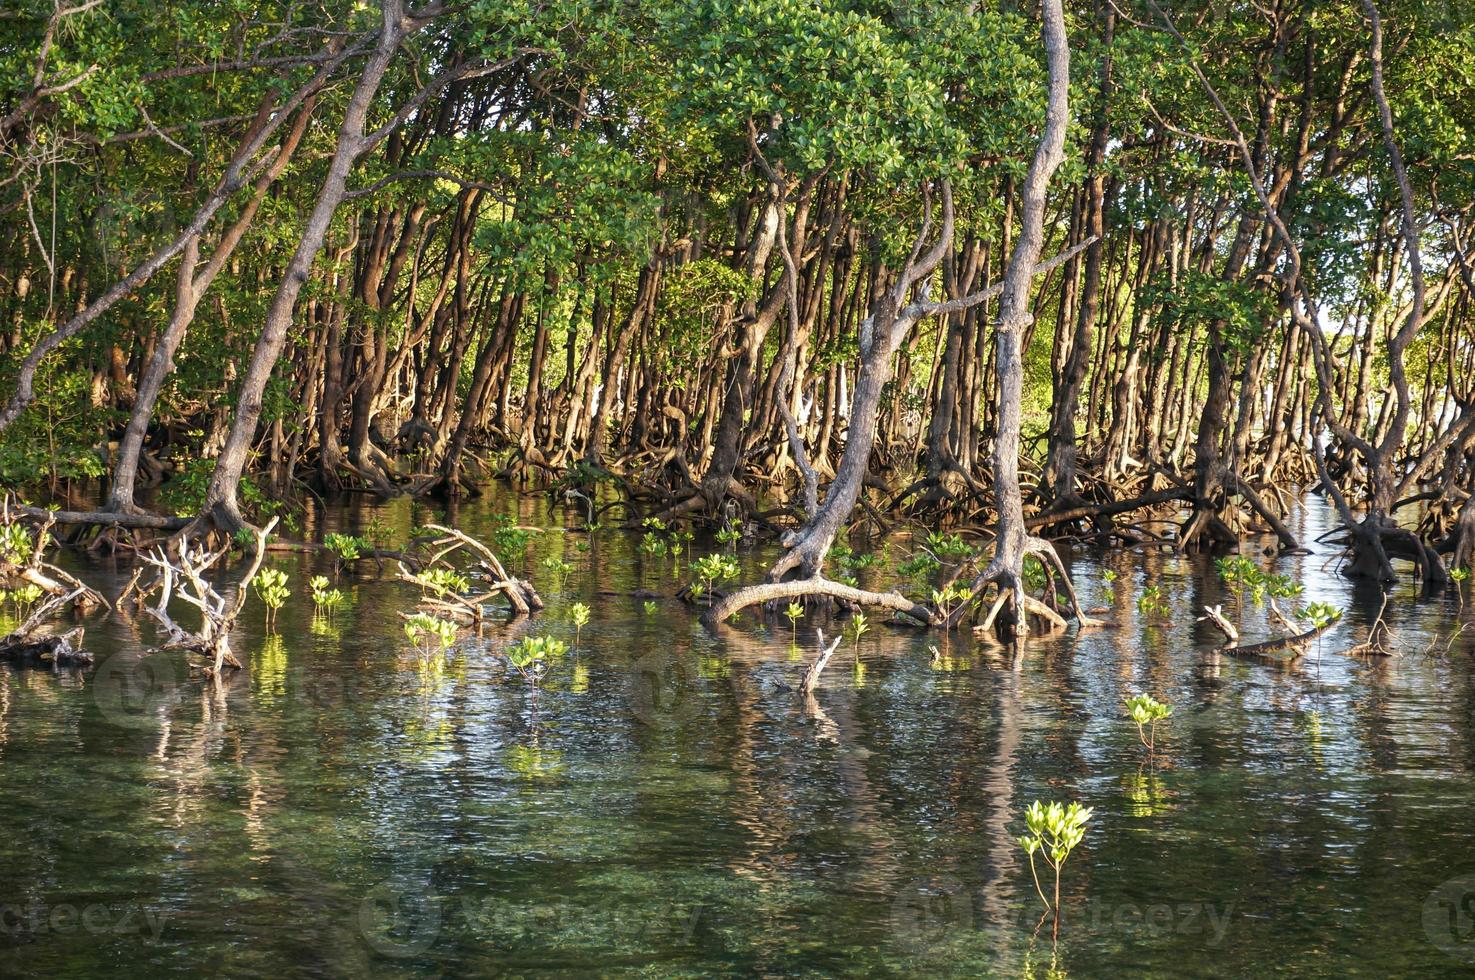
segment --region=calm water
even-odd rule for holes
[[[668,598],[648,610],[632,591],[675,592],[670,560],[641,555],[637,536],[605,529],[592,543],[543,501],[500,498],[452,515],[473,532],[502,512],[550,529],[531,544],[526,564],[550,604],[531,624],[497,625],[428,668],[406,654],[397,614],[414,603],[411,588],[369,575],[342,577],[352,603],[331,623],[314,621],[302,595],[317,558],[278,556],[297,592],[268,636],[254,600],[233,640],[247,667],[216,691],[184,672],[183,657],[150,652],[151,627],[114,615],[88,628],[99,666],[76,675],[0,670],[0,975],[56,976],[840,975],[1099,976],[1468,976],[1475,972],[1475,685],[1470,634],[1447,641],[1472,614],[1451,595],[1422,602],[1404,585],[1389,605],[1402,656],[1378,665],[1340,657],[1377,610],[1377,596],[1353,595],[1320,554],[1281,561],[1318,598],[1350,610],[1315,662],[1294,669],[1222,658],[1194,610],[1225,598],[1209,563],[1140,552],[1074,556],[1074,576],[1089,605],[1105,604],[1102,561],[1120,574],[1110,629],[1032,642],[1017,662],[998,646],[955,637],[936,664],[927,648],[940,637],[879,623],[827,671],[812,714],[793,692],[822,622],[801,623],[793,651],[787,621],[707,633],[688,609]],[[1021,849],[1022,809],[1035,798],[1083,801],[1096,815],[1064,874],[1065,921],[1054,959]],[[594,610],[576,651],[557,662],[536,698],[495,652],[531,627],[574,640],[566,609],[581,598]],[[1120,705],[1141,689],[1177,705],[1149,765]],[[405,503],[329,512],[326,526],[353,530],[374,516],[402,532],[440,513]],[[1131,596],[1153,583],[1167,595],[1173,625],[1144,625]],[[129,569],[87,566],[87,577],[115,594]],[[576,566],[562,586],[539,564],[552,555]],[[1298,519],[1312,533],[1326,520],[1314,503]],[[767,554],[739,548],[755,573]],[[1263,618],[1247,611],[1249,633],[1264,632]]]

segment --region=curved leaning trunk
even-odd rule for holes
[[[137,508],[134,498],[138,466],[148,426],[165,381],[174,368],[174,358],[195,316],[199,303],[249,229],[270,188],[286,169],[303,137],[318,97],[314,92],[303,101],[292,127],[269,167],[256,181],[251,199],[231,227],[225,232],[205,268],[196,274],[195,269],[199,259],[199,235],[187,242],[180,259],[174,311],[151,356],[137,387],[131,416],[120,444],[106,512],[133,513]]]
[[[912,324],[892,323],[892,330],[880,332],[874,343],[876,349],[863,357],[853,390],[849,425],[844,449],[835,476],[817,512],[801,529],[785,541],[788,551],[769,571],[768,581],[777,581],[794,568],[799,568],[803,577],[810,578],[817,574],[836,536],[857,502],[863,486],[875,440],[881,400],[886,386],[893,376],[896,345],[889,341],[893,330],[900,329],[903,337]]]
[[[377,141],[365,134],[368,110],[405,35],[406,23],[399,0],[384,0],[382,28],[346,108],[333,157],[314,206],[270,306],[240,389],[234,419],[211,479],[199,519],[212,522],[220,529],[231,533],[246,525],[238,504],[238,488],[261,414],[264,391],[286,340],[296,301],[322,248],[336,210],[346,195],[348,176],[358,158]]]

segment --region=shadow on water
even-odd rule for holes
[[[428,665],[406,655],[398,614],[414,596],[387,576],[343,574],[349,604],[329,621],[302,599],[308,575],[331,570],[318,556],[277,556],[298,591],[269,635],[253,598],[235,640],[247,668],[215,690],[188,676],[179,657],[150,652],[150,627],[115,615],[88,628],[98,667],[71,676],[0,669],[0,674],[0,973],[42,975],[422,976],[539,973],[1045,975],[1052,951],[1030,940],[1041,909],[1017,842],[1024,807],[1034,799],[1082,800],[1096,816],[1064,876],[1065,913],[1056,976],[1263,975],[1295,962],[1301,974],[1462,975],[1475,968],[1475,868],[1468,822],[1475,809],[1475,696],[1469,635],[1450,636],[1473,615],[1453,594],[1420,601],[1411,583],[1395,588],[1385,614],[1402,655],[1382,663],[1340,657],[1377,615],[1381,594],[1351,591],[1323,551],[1278,562],[1316,598],[1349,610],[1315,654],[1292,667],[1243,662],[1215,653],[1218,636],[1195,618],[1204,604],[1234,605],[1208,560],[1144,551],[1074,554],[1073,574],[1089,605],[1110,607],[1108,629],[1031,641],[1023,657],[965,635],[943,638],[881,623],[835,658],[809,711],[794,692],[823,620],[779,620],[709,633],[671,595],[683,578],[675,560],[641,551],[638,535],[606,529],[591,537],[543,499],[491,497],[451,516],[471,534],[491,535],[499,514],[539,528],[519,566],[541,583],[550,608],[530,624],[496,625]],[[534,696],[496,652],[530,627],[574,639],[566,610],[576,600],[592,606],[591,623]],[[362,502],[316,514],[306,531],[359,530],[375,519],[399,536],[444,513],[402,500],[379,508]],[[1140,690],[1176,705],[1147,761],[1121,703]],[[1325,529],[1328,515],[1313,501],[1295,515],[1305,540]],[[116,594],[127,569],[89,566],[88,576]],[[1165,615],[1144,615],[1135,600],[1150,585],[1164,594]],[[1248,639],[1267,632],[1262,610],[1244,611]],[[552,557],[575,566],[560,584],[541,565]],[[739,549],[752,575],[772,555]]]

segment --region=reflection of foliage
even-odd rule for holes
[[[280,635],[275,633],[268,633],[263,638],[261,647],[252,661],[252,686],[257,698],[276,699],[285,695],[286,683],[287,657],[285,644]]]
[[[1128,810],[1133,817],[1149,817],[1167,812],[1170,808],[1161,789],[1156,772],[1149,769],[1139,769],[1127,777],[1127,796],[1130,803]]]
[[[563,752],[555,749],[548,749],[533,745],[516,745],[508,748],[506,752],[506,763],[508,770],[526,779],[547,779],[561,775],[566,769]]]

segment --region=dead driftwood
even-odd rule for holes
[[[819,654],[806,670],[800,685],[800,694],[807,698],[812,696],[821,675],[840,645],[842,637],[838,637],[826,647],[823,630],[817,632],[820,650]]]
[[[0,659],[22,667],[43,665],[58,667],[77,667],[89,665],[94,661],[92,655],[83,649],[84,628],[79,626],[62,633],[42,635],[38,631],[62,608],[79,600],[76,593],[52,595],[40,603],[14,631],[0,639]]]
[[[1277,662],[1296,661],[1303,656],[1307,646],[1334,624],[1329,623],[1304,631],[1253,644],[1241,643],[1237,628],[1223,615],[1222,606],[1204,606],[1205,615],[1198,620],[1207,621],[1216,627],[1226,638],[1226,643],[1220,647],[1218,652],[1236,656],[1267,659]],[[1291,623],[1278,609],[1273,609],[1273,613],[1286,627]]]
[[[205,674],[218,677],[226,666],[239,670],[242,665],[230,650],[229,635],[247,600],[250,584],[259,571],[267,550],[265,541],[278,520],[273,517],[265,528],[256,531],[257,538],[251,565],[237,586],[234,598],[229,602],[204,577],[230,550],[229,544],[215,551],[191,550],[187,536],[180,539],[177,559],[171,559],[164,548],[158,547],[143,556],[144,566],[137,571],[119,598],[119,604],[130,601],[159,625],[164,635],[163,649],[186,649],[206,659]],[[175,597],[200,610],[201,624],[198,630],[189,630],[175,621],[167,610]],[[142,581],[149,568],[154,570],[154,578],[146,583]]]
[[[64,570],[43,560],[47,548],[52,540],[50,531],[55,522],[53,514],[33,527],[19,520],[23,516],[7,497],[0,506],[0,588],[11,590],[32,587],[48,597],[66,597],[62,605],[70,604],[78,611],[85,612],[95,608],[110,608],[104,597]],[[53,613],[61,606],[51,606]]]
[[[421,586],[425,593],[420,605],[433,614],[449,616],[461,622],[480,624],[484,616],[484,606],[500,595],[506,597],[515,616],[526,616],[545,607],[532,582],[510,575],[496,556],[487,546],[458,530],[436,524],[426,524],[426,528],[440,536],[426,546],[427,555],[419,571],[413,571],[403,562],[399,563],[399,579]],[[425,576],[438,567],[461,571],[448,560],[462,550],[474,557],[468,569],[479,573],[484,581],[477,582],[472,594],[462,595],[438,586]]]
[[[14,630],[0,639],[0,659],[20,665],[82,666],[92,662],[92,657],[82,649],[84,631],[80,626],[60,633],[45,633],[45,626],[68,606],[76,613],[110,606],[101,595],[64,570],[43,561],[54,520],[45,518],[37,526],[22,522],[14,504],[7,498],[0,505],[0,588],[17,594],[24,603],[36,603],[23,622]]]
[[[1371,626],[1367,630],[1363,640],[1344,650],[1340,651],[1342,655],[1352,657],[1391,657],[1395,655],[1393,644],[1395,640],[1394,632],[1387,624],[1384,618],[1389,598],[1388,594],[1384,593],[1378,614]],[[1460,627],[1450,639],[1448,644],[1452,644],[1464,627]],[[1437,634],[1430,646],[1431,651],[1437,640]]]

